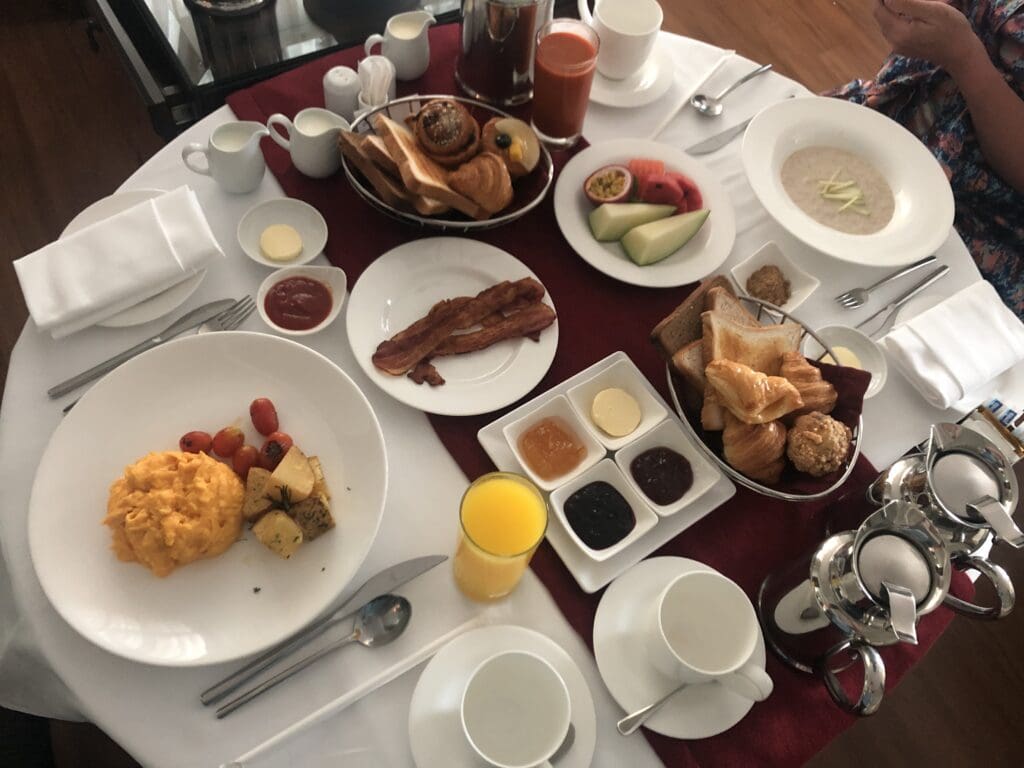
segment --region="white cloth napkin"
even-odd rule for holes
[[[1024,324],[1005,306],[992,286],[980,280],[897,327],[880,342],[901,372],[919,391],[930,404],[942,409],[948,408],[1024,359]]]
[[[13,262],[31,316],[38,327],[60,338],[109,318],[141,301],[156,295],[205,268],[212,259],[224,255],[208,224],[194,192],[184,186],[151,200],[145,201]]]

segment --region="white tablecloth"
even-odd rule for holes
[[[595,699],[599,732],[594,766],[655,766],[659,763],[643,738],[621,739],[613,724],[622,715],[602,684],[591,656],[532,573],[509,601],[484,609],[461,598],[452,586],[449,567],[443,566],[402,590],[419,609],[409,631],[396,643],[370,653],[355,648],[329,657],[298,678],[220,722],[198,702],[198,692],[236,667],[237,663],[198,669],[169,669],[134,664],[97,649],[62,621],[43,595],[29,559],[25,522],[34,470],[65,404],[47,399],[45,388],[104,359],[163,327],[164,319],[138,328],[89,330],[57,342],[28,323],[12,354],[0,419],[0,486],[6,490],[0,511],[0,538],[4,568],[0,573],[0,705],[43,715],[94,720],[145,765],[210,766],[237,758],[310,713],[326,707],[322,722],[246,761],[246,765],[412,766],[406,733],[409,700],[418,674],[406,673],[338,713],[330,704],[343,693],[395,675],[418,649],[432,646],[468,622],[521,624],[542,631],[564,647],[581,667]],[[354,584],[391,564],[417,555],[452,551],[456,533],[456,508],[466,480],[433,433],[425,416],[388,398],[365,377],[352,358],[341,317],[330,330],[309,339],[309,345],[338,363],[368,395],[383,427],[393,479],[379,536]],[[206,279],[181,311],[213,299],[253,292],[267,273],[243,254],[234,236],[242,213],[257,202],[283,194],[269,172],[257,192],[243,196],[223,195],[209,178],[188,173],[179,158],[180,148],[188,141],[205,141],[214,126],[233,118],[226,106],[193,127],[154,156],[121,187],[170,189],[187,182],[196,190],[227,258],[210,269]],[[726,269],[771,239],[804,268],[822,278],[822,287],[798,312],[810,325],[857,322],[907,286],[891,286],[860,311],[839,311],[830,299],[843,288],[871,283],[886,270],[851,267],[811,251],[780,229],[758,203],[743,174],[738,140],[704,160],[723,181],[736,209],[738,236]],[[897,373],[891,372],[883,392],[866,404],[864,453],[877,466],[884,466],[925,436],[929,424],[957,416],[930,408]],[[762,107],[805,89],[775,74],[754,81],[730,99],[724,117],[710,121],[687,109],[673,119],[659,139],[684,148],[754,114]],[[591,142],[645,133],[692,83],[676,83],[668,95],[649,107],[621,112],[593,105],[584,131]],[[932,290],[946,296],[980,277],[962,242],[953,232],[936,255],[952,272]],[[751,62],[733,56],[707,86],[714,92],[751,68]],[[666,34],[663,41],[681,61],[696,49],[694,41]],[[255,315],[242,326],[244,330],[267,331]]]

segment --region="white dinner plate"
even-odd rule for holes
[[[375,368],[371,359],[378,345],[425,315],[439,300],[462,296],[472,296],[498,282],[537,276],[517,258],[495,247],[467,238],[439,237],[412,241],[390,250],[373,262],[358,278],[349,298],[346,324],[350,344],[357,361],[369,378],[382,390],[399,401],[425,412],[446,415],[472,415],[490,412],[518,400],[536,386],[550,367],[558,344],[558,321],[541,333],[539,343],[523,337],[504,341],[472,353],[435,359],[436,368],[446,381],[442,386],[417,385],[406,376],[392,376]],[[542,300],[553,307],[549,295]]]
[[[612,696],[625,712],[632,713],[659,699],[679,684],[655,668],[648,660],[645,653],[646,633],[652,630],[658,596],[673,578],[692,571],[715,571],[708,566],[690,559],[675,557],[656,557],[643,561],[613,582],[604,593],[596,613],[593,631],[593,647],[600,674]],[[678,739],[702,739],[724,732],[739,722],[755,703],[713,682],[685,688],[669,700],[644,725],[655,733]],[[763,636],[758,631],[758,642],[751,660],[763,667],[767,658]]]
[[[633,108],[643,106],[655,101],[665,94],[674,81],[675,69],[671,53],[658,41],[647,60],[635,73],[621,80],[610,79],[595,71],[590,93],[590,100],[598,104],[619,108]]]
[[[620,139],[592,145],[572,158],[559,175],[554,194],[554,208],[559,227],[572,248],[593,267],[611,277],[630,284],[652,287],[672,287],[692,283],[714,272],[728,258],[736,236],[734,209],[725,190],[708,168],[681,150],[658,142],[636,139]],[[619,242],[601,243],[594,239],[589,226],[588,215],[594,207],[583,192],[584,181],[596,170],[610,164],[626,164],[631,158],[650,158],[664,161],[667,170],[680,172],[691,178],[699,188],[706,208],[712,211],[703,227],[686,245],[662,261],[642,267],[636,265],[627,257]]]
[[[380,428],[372,407],[351,379],[327,358],[293,341],[256,333],[224,332],[188,336],[168,343],[123,364],[92,387],[59,425],[40,460],[32,490],[28,519],[30,554],[44,591],[60,615],[82,635],[104,649],[134,661],[169,666],[216,664],[250,655],[283,640],[328,608],[356,573],[369,550],[381,521],[387,484],[387,462]],[[248,530],[222,556],[192,563],[160,579],[140,564],[119,561],[111,550],[111,531],[103,524],[110,486],[130,463],[152,451],[177,450],[180,435],[196,429],[212,432],[236,422],[252,444],[260,437],[249,422],[248,403],[264,395],[276,403],[281,425],[306,454],[320,457],[330,491],[337,528],[304,545],[287,561],[262,546]]]
[[[780,225],[809,246],[843,261],[874,266],[896,266],[908,264],[935,251],[949,237],[954,215],[954,202],[949,183],[939,163],[917,137],[888,117],[866,107],[840,99],[825,97],[787,99],[763,110],[751,121],[743,139],[742,158],[749,181],[761,204]],[[782,186],[780,175],[782,165],[795,150],[816,145],[830,146],[856,154],[872,165],[887,180],[895,199],[895,210],[889,223],[877,233],[865,235],[845,234],[818,222],[799,209]]]
[[[206,273],[205,268],[160,293],[129,307],[121,312],[98,323],[98,326],[115,328],[139,325],[165,316],[186,301],[201,283]],[[98,200],[80,212],[67,225],[59,237],[64,238],[89,226],[126,210],[137,204],[164,194],[164,190],[148,189],[138,189],[119,192]]]
[[[411,749],[417,768],[479,768],[483,763],[465,737],[461,723],[461,700],[464,689],[474,669],[487,658],[497,653],[509,651],[524,651],[536,654],[551,664],[563,679],[569,692],[575,739],[571,748],[557,762],[558,768],[588,768],[593,758],[596,742],[596,717],[592,697],[583,675],[567,652],[545,635],[519,626],[501,625],[478,628],[460,635],[439,651],[423,670],[411,699],[408,729]]]

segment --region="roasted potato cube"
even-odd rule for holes
[[[299,502],[309,497],[313,489],[315,478],[314,473],[307,458],[298,447],[293,445],[285,455],[272,473],[267,483],[266,493],[276,501],[281,501],[282,496],[281,489],[286,487],[288,498],[291,503]]]
[[[290,508],[289,512],[302,531],[305,539],[311,541],[335,526],[335,522],[330,511],[328,498],[323,493],[312,496]]]
[[[267,482],[271,476],[271,471],[257,467],[251,467],[247,477],[245,495],[242,510],[243,517],[247,521],[252,522],[271,509],[273,503],[266,493]]]
[[[329,501],[331,496],[323,471],[322,465],[316,455],[309,457],[309,463],[314,475],[314,485],[310,496],[322,495]]]
[[[302,544],[303,538],[302,530],[292,518],[284,512],[279,510],[273,510],[265,514],[254,524],[252,531],[262,544],[283,558],[288,559],[298,548]]]

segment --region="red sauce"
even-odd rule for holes
[[[267,314],[274,324],[288,330],[307,330],[320,324],[330,313],[333,303],[331,291],[325,284],[307,277],[291,277],[283,280],[272,286],[265,296],[264,307]]]
[[[532,116],[536,128],[550,138],[568,138],[581,133],[588,102],[591,83],[595,72],[597,49],[590,41],[579,35],[569,32],[554,32],[540,39],[537,49],[534,76],[534,100]]]

